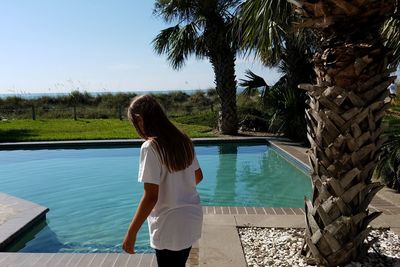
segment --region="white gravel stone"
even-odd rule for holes
[[[300,253],[303,242],[304,229],[286,228],[266,228],[244,227],[238,229],[245,256],[248,266],[280,266],[284,267],[289,266],[316,266],[309,264],[311,262],[304,257]],[[359,262],[353,262],[346,265],[346,267],[370,267],[383,266],[387,267],[394,266],[400,267],[400,237],[393,232],[387,229],[373,229],[368,238],[368,241],[375,237],[379,237],[379,241],[368,251],[368,255]]]

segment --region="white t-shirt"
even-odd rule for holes
[[[148,139],[141,145],[139,172],[138,178],[139,182],[156,184],[159,185],[158,201],[147,219],[149,227],[150,239],[151,248],[172,250],[176,251],[188,248],[201,237],[203,214],[199,195],[196,189],[195,170],[200,169],[196,156],[189,167],[181,171],[170,173],[165,165],[162,164],[156,150]]]

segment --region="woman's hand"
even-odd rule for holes
[[[130,254],[134,254],[135,252],[134,248],[136,239],[136,235],[130,234],[128,232],[125,237],[123,242],[122,247],[124,251]]]

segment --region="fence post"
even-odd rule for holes
[[[36,118],[35,110],[35,106],[33,104],[32,107],[32,120],[35,120]]]
[[[120,104],[118,107],[118,111],[119,119],[122,120],[122,108]]]
[[[74,115],[73,113],[74,117],[75,122],[77,119],[76,108],[75,104],[73,107],[73,111]]]

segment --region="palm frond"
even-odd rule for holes
[[[393,54],[393,60],[392,64],[393,66],[397,66],[400,62],[400,17],[398,16],[394,16],[387,20],[384,25],[382,31],[383,36],[386,40],[386,46],[390,48],[392,50]]]
[[[261,88],[261,97],[260,99],[262,104],[265,104],[265,101],[266,93],[269,88],[269,87],[265,80],[261,77],[257,75],[253,72],[248,69],[245,71],[245,75],[246,79],[240,79],[239,85],[245,88],[241,94],[247,97],[249,97],[259,93],[259,89]]]
[[[194,52],[197,59],[202,59],[206,57],[208,53],[208,51],[206,43],[204,36],[205,35],[200,35],[196,40],[195,44],[194,45]]]
[[[154,38],[152,42],[154,50],[159,54],[163,54],[167,53],[170,49],[171,43],[173,42],[172,38],[177,35],[177,33],[180,29],[179,25],[175,25],[177,26],[170,27],[163,30]]]
[[[285,0],[252,0],[250,1],[246,1],[241,7],[239,13],[240,21],[237,27],[237,33],[240,37],[242,48],[249,52],[255,49],[256,54],[267,64],[275,64],[279,61],[282,48],[284,41],[283,37],[291,26],[294,17],[292,11],[291,5]]]
[[[221,26],[223,32],[230,28],[234,17],[232,16],[236,11],[237,7],[243,0],[156,0],[154,8],[154,13],[162,17],[165,21],[169,22],[176,21],[178,25],[170,27],[161,31],[152,42],[155,50],[159,54],[166,54],[169,62],[173,68],[178,69],[182,67],[186,59],[193,53],[199,59],[209,56],[210,41],[206,41],[204,34],[208,24],[217,18],[223,22]],[[230,30],[228,34],[224,33],[234,52],[238,49],[233,40],[229,34]]]
[[[240,21],[239,17],[236,15],[226,20],[226,22],[227,28],[230,29],[227,34],[227,39],[235,50],[239,50],[241,41],[240,38],[239,40],[240,36],[238,33],[238,28]]]
[[[285,40],[285,44],[282,51],[281,60],[278,65],[280,73],[282,73],[288,76],[287,85],[289,87],[297,88],[297,85],[301,83],[308,83],[313,81],[315,76],[312,60],[314,45],[316,41],[314,36],[307,36],[307,32],[299,32],[286,35]]]
[[[195,24],[193,22],[182,27],[178,25],[162,30],[156,37],[153,41],[153,45],[155,50],[158,54],[167,54],[167,58],[171,65],[174,69],[178,69],[182,67],[185,61],[190,55],[194,53],[197,57],[201,57],[205,51],[204,47],[202,47],[204,44],[201,37],[198,36],[198,32]]]
[[[247,69],[245,72],[245,75],[246,79],[240,79],[241,82],[238,84],[243,87],[255,88],[264,87],[268,87],[268,86],[264,79],[253,72],[251,70]]]
[[[174,21],[178,21],[180,22],[184,21],[189,22],[193,20],[193,17],[197,14],[195,13],[197,1],[187,0],[156,0],[153,11],[154,14],[162,17],[165,21],[169,23]]]
[[[241,0],[218,0],[218,8],[220,13],[225,15],[223,16],[227,18],[231,17],[234,17],[236,12],[240,5],[243,1]]]

